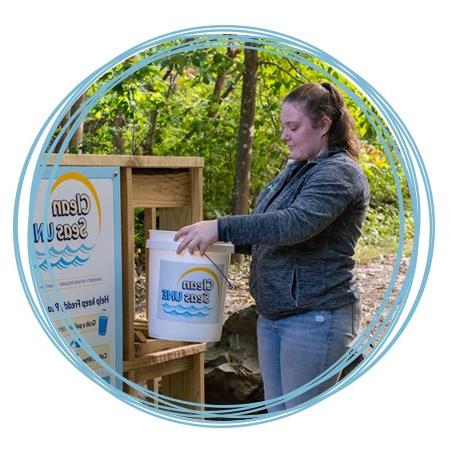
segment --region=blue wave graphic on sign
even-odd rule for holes
[[[77,267],[82,265],[86,263],[89,259],[90,257],[84,258],[86,259],[81,258],[77,256],[69,262],[62,257],[58,260],[55,262],[51,262],[50,264],[52,269],[53,268],[64,269],[71,266]],[[44,270],[48,270],[49,268],[48,261],[44,260],[39,266],[40,269]]]
[[[53,260],[50,261],[50,267],[62,270],[70,266],[77,267],[81,266],[87,262],[90,258],[90,253],[96,245],[88,246],[83,243],[80,247],[74,249],[67,245],[63,249],[59,250],[52,246],[49,249],[48,253]],[[49,269],[49,261],[45,257],[45,252],[40,252],[36,250],[37,259],[42,261],[39,265],[40,269],[45,271]]]
[[[197,307],[194,305],[187,307],[180,305],[173,305],[166,303],[162,304],[163,310],[166,314],[173,316],[190,317],[207,317],[214,308],[206,306],[201,307]]]
[[[90,247],[83,244],[80,247],[73,249],[68,245],[63,249],[62,250],[58,250],[55,248],[51,246],[49,249],[49,255],[54,257],[62,255],[63,256],[72,256],[79,252],[86,254],[90,253],[90,251],[96,246],[94,245]],[[36,251],[37,256],[40,258],[44,258],[45,256],[45,252],[42,252]]]

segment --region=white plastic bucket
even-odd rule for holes
[[[225,296],[227,281],[220,272],[206,256],[200,257],[197,251],[191,256],[187,250],[180,255],[175,254],[180,241],[174,242],[175,232],[170,231],[150,230],[150,235],[145,247],[149,248],[149,336],[157,338],[193,342],[212,342],[220,340],[222,328]],[[227,277],[231,253],[234,251],[234,245],[219,242],[208,247],[206,253]]]

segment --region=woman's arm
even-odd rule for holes
[[[320,165],[308,178],[294,202],[285,209],[250,215],[229,216],[218,219],[219,233],[220,240],[229,241],[236,245],[260,244],[279,245],[292,245],[309,239],[320,232],[336,219],[364,190],[363,175],[355,166],[338,164],[333,163]]]
[[[309,239],[320,232],[335,220],[350,204],[358,199],[364,191],[364,176],[361,170],[355,166],[347,164],[338,164],[334,161],[327,164],[322,164],[310,174],[300,193],[292,204],[285,209],[257,214],[229,216],[210,221],[203,221],[180,229],[176,235],[175,240],[182,239],[176,253],[181,253],[186,247],[192,255],[197,248],[202,256],[207,247],[219,240],[231,242],[236,246],[249,246],[253,244],[284,245],[292,245]]]

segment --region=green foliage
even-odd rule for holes
[[[397,184],[394,175],[394,171],[385,153],[375,146],[366,146],[363,150],[361,157],[361,165],[368,179],[371,191],[371,198],[370,205],[364,225],[361,243],[362,247],[377,246],[390,248],[392,253],[396,253],[400,232],[400,219],[397,190],[403,199],[404,225],[404,235],[406,240],[411,240],[414,235],[414,226],[410,196],[405,177],[397,160],[393,159],[392,163],[397,171],[398,175]]]
[[[145,154],[148,150],[148,141],[152,141],[151,153],[156,155],[201,156],[205,158],[204,179],[204,206],[205,218],[213,218],[230,213],[236,161],[236,149],[238,136],[244,55],[242,48],[230,42],[229,46],[177,53],[174,49],[164,60],[145,66],[118,84],[102,98],[86,118],[82,151],[88,153],[116,153],[117,137],[121,138],[124,154]],[[327,74],[336,77],[343,85],[358,93],[348,80],[324,63],[301,53],[292,52],[285,57],[274,54],[269,44],[260,44],[259,49],[259,63],[249,206],[250,211],[261,188],[282,169],[287,161],[288,153],[280,139],[279,126],[279,112],[281,99],[302,82],[324,82]],[[395,243],[398,237],[400,223],[396,187],[390,163],[367,116],[350,96],[345,96],[364,146],[361,163],[371,186],[371,205],[364,228],[363,245],[380,245],[390,239]],[[162,48],[158,47],[148,50],[121,63],[91,86],[87,94],[91,96],[109,80]],[[406,238],[414,236],[410,200],[404,176],[399,169],[400,184],[405,204]],[[136,211],[137,239],[142,244],[142,211]],[[384,123],[369,102],[363,98],[365,107],[380,123]],[[156,116],[156,129],[151,136],[152,122]],[[180,49],[186,45],[186,41],[176,43]],[[165,43],[167,50],[174,46]],[[393,163],[400,169],[398,162]]]

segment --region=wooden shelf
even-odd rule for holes
[[[66,166],[113,166],[137,168],[204,168],[204,159],[200,157],[157,156],[114,155],[82,154],[64,154],[59,165]],[[41,158],[42,162],[48,165],[53,165],[56,155],[43,155]]]

